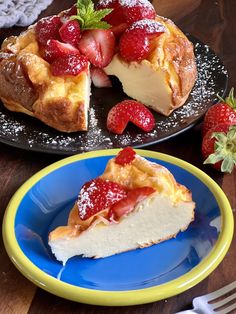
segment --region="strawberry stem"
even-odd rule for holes
[[[229,126],[229,130],[226,135],[224,132],[214,132],[211,137],[216,139],[215,144],[215,152],[208,156],[208,157],[204,162],[204,164],[214,164],[218,162],[222,161],[221,166],[221,171],[224,172],[231,173],[236,165],[236,125]]]
[[[221,102],[222,101],[224,103],[225,103],[231,107],[231,108],[236,109],[236,98],[234,96],[234,88],[232,87],[230,91],[228,96],[224,99],[222,97],[217,94],[217,96]]]

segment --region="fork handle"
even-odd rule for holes
[[[200,313],[192,309],[190,310],[181,311],[176,313],[174,314],[198,314]]]

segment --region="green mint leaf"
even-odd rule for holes
[[[97,12],[94,8],[94,3],[90,0],[78,0],[77,3],[77,14],[76,16],[72,16],[71,19],[77,19],[80,24],[81,30],[92,29],[108,29],[112,26],[106,22],[101,20],[105,17],[105,16],[112,12],[113,9],[105,9],[97,10]]]

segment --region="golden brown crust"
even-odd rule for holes
[[[178,27],[170,20],[157,15],[156,20],[166,26],[166,32],[157,39],[156,43],[157,47],[148,60],[156,67],[159,67],[166,71],[167,77],[167,81],[172,91],[173,106],[169,108],[168,112],[163,114],[168,115],[175,109],[183,105],[187,99],[195,83],[197,76],[197,69],[193,46],[193,45]]]
[[[3,103],[9,110],[24,113],[32,116],[40,120],[46,124],[60,131],[66,132],[87,131],[87,108],[85,107],[86,97],[86,93],[84,89],[87,88],[86,80],[89,80],[88,75],[88,69],[76,77],[70,76],[63,78],[53,76],[50,70],[50,65],[40,56],[39,48],[34,31],[34,27],[30,27],[28,30],[17,37],[11,36],[4,41],[0,53],[0,97]]]

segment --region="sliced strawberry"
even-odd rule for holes
[[[59,30],[59,33],[61,38],[63,42],[68,43],[76,47],[81,37],[81,34],[79,22],[76,20],[69,20],[63,24]]]
[[[80,55],[80,51],[73,46],[69,44],[59,42],[59,41],[53,39],[49,40],[48,40],[44,50],[44,59],[50,63],[57,59],[57,58],[66,56],[71,55]]]
[[[79,74],[87,68],[88,64],[87,58],[85,56],[79,55],[67,55],[69,56],[61,57],[52,62],[51,67],[52,74],[55,76],[61,76],[72,75],[74,76]]]
[[[77,203],[79,211],[79,215],[80,219],[85,220],[96,214],[101,211],[108,208],[115,203],[120,200],[124,198],[127,194],[125,189],[117,183],[99,178],[96,178],[84,184],[79,194]]]
[[[153,20],[144,19],[134,23],[123,33],[120,39],[119,44],[119,50],[121,57],[125,60],[129,62],[134,61],[140,61],[147,58],[149,54],[150,54],[152,50],[151,39],[154,37],[160,36],[164,31],[165,33],[165,28],[162,24],[157,22]]]
[[[231,173],[236,166],[236,125],[224,124],[218,124],[211,129],[207,132],[203,139],[202,146],[202,154],[204,159],[206,159],[203,164],[210,164],[216,169],[225,172]]]
[[[107,119],[107,126],[108,130],[116,134],[122,134],[129,121],[133,123],[144,131],[147,132],[151,131],[155,125],[155,119],[152,113],[142,103],[132,100],[126,100],[121,102],[116,105],[109,111]]]
[[[125,23],[129,25],[137,21],[145,18],[150,19],[154,19],[156,15],[155,10],[151,3],[147,0],[134,0],[130,1],[126,0],[110,0],[108,1],[104,0],[100,0],[97,5],[97,8],[101,9],[108,8],[112,8],[113,11],[103,19],[113,26],[119,25],[120,24]]]
[[[97,29],[93,30],[83,31],[82,37],[78,44],[78,47],[82,54],[84,54],[93,65],[100,68],[107,66],[110,62],[114,54],[115,44],[115,39],[114,35],[112,31],[108,29],[106,30]]]
[[[135,158],[136,154],[134,150],[130,147],[125,147],[127,148],[122,149],[118,154],[115,159],[115,163],[120,165],[123,166],[127,164],[130,164]]]
[[[140,187],[142,188],[137,188],[129,191],[126,197],[117,202],[113,205],[111,207],[108,213],[108,220],[113,221],[119,221],[119,220],[122,216],[126,215],[134,210],[135,206],[146,198],[151,194],[155,192],[155,191],[156,190],[151,187]]]
[[[46,45],[47,41],[50,39],[59,39],[59,28],[60,28],[62,24],[61,20],[59,16],[54,16],[50,17],[47,17],[42,19],[37,22],[35,29],[38,42],[42,45]]]
[[[94,67],[92,67],[90,71],[91,77],[91,79],[95,87],[101,88],[104,87],[112,87],[111,81],[110,80],[106,73],[105,73],[103,69]]]

